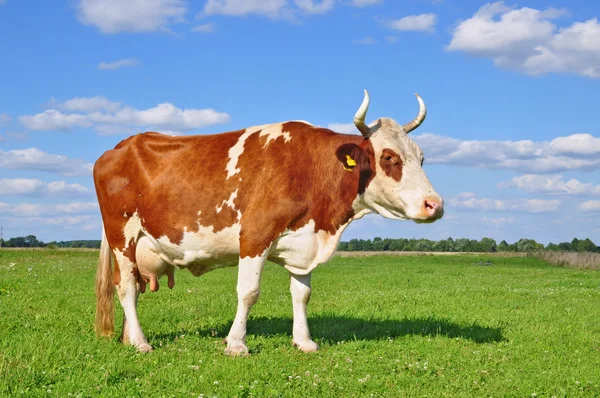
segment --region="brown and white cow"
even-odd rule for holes
[[[143,352],[152,351],[141,329],[136,310],[139,292],[158,291],[160,277],[166,274],[169,288],[174,287],[174,270],[188,268],[196,277],[218,268],[238,265],[238,303],[236,316],[226,340],[226,353],[232,355],[248,354],[245,342],[248,313],[259,297],[261,275],[266,259],[278,264],[290,271],[293,312],[293,344],[306,353],[319,348],[311,339],[307,322],[307,306],[311,293],[311,272],[334,254],[342,233],[349,224],[369,213],[377,213],[389,219],[409,219],[418,222],[433,222],[443,216],[443,200],[435,191],[422,168],[423,152],[407,135],[422,123],[426,115],[425,105],[419,95],[420,113],[412,122],[402,125],[389,118],[380,118],[367,127],[364,121],[370,103],[366,89],[363,102],[353,120],[362,135],[342,134],[301,121],[290,121],[253,127],[215,135],[168,136],[151,131],[129,137],[101,156],[95,164],[93,174],[103,222],[103,234],[96,283],[96,332],[107,337],[114,333],[113,295],[115,287],[124,312],[122,339]]]

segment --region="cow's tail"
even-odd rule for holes
[[[111,263],[111,250],[109,246],[104,228],[102,229],[102,239],[100,249],[99,260],[97,269],[95,286],[96,300],[95,330],[97,335],[111,337],[115,332],[114,322],[114,296],[115,288],[113,280],[113,275]]]

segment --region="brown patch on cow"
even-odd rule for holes
[[[127,220],[122,214],[138,212],[143,228],[155,238],[167,236],[170,241],[177,244],[181,241],[184,231],[197,231],[199,226],[210,227],[216,232],[235,224],[238,216],[237,210],[241,211],[240,257],[260,255],[285,229],[296,230],[314,219],[316,231],[323,230],[333,234],[354,215],[352,204],[357,195],[363,193],[375,174],[375,160],[371,142],[358,135],[340,134],[300,122],[286,122],[281,128],[292,136],[290,142],[277,138],[264,147],[266,137],[259,137],[260,130],[246,138],[243,152],[237,161],[238,174],[228,178],[226,167],[229,160],[229,149],[236,144],[244,130],[214,135],[179,136],[175,137],[152,133],[139,134],[123,141],[114,149],[103,154],[94,166],[94,180],[107,238],[112,248],[124,249],[123,229]],[[347,153],[358,163],[351,172],[345,170],[339,159],[340,153]],[[130,182],[117,193],[109,187],[114,178],[126,179]],[[236,189],[235,210],[225,203]]]
[[[366,141],[361,142],[362,146],[354,144],[342,144],[336,151],[336,155],[338,159],[342,163],[344,170],[351,171],[358,170],[359,176],[359,182],[358,193],[363,194],[368,184],[373,177],[374,169],[372,165],[371,159],[374,159],[374,154],[371,146],[365,144]],[[353,165],[349,163],[353,161]]]
[[[136,252],[136,243],[135,243],[133,238],[130,238],[130,240],[127,247],[123,252],[123,256],[130,260],[131,262],[135,264],[136,262],[135,254]]]
[[[354,215],[352,203],[362,188],[367,186],[374,175],[374,162],[372,146],[360,136],[338,134],[326,129],[311,126],[301,122],[288,122],[283,124],[282,130],[290,132],[292,139],[288,142],[281,140],[272,140],[265,149],[256,135],[247,138],[244,152],[239,159],[242,180],[238,202],[243,214],[240,241],[240,257],[254,257],[261,254],[285,229],[297,230],[313,219],[315,223],[315,231],[323,230],[333,234]],[[357,148],[355,155],[361,162],[361,167],[352,172],[345,171],[338,159],[340,146],[350,144]]]
[[[380,165],[386,175],[398,182],[401,180],[402,176],[403,163],[400,157],[396,152],[388,148],[384,148],[382,152],[380,159]]]
[[[119,285],[121,280],[120,267],[115,257],[113,252],[111,251],[112,260],[114,265],[113,277],[113,281],[115,285]]]
[[[232,225],[238,214],[226,205],[218,214],[215,208],[227,200],[237,187],[237,178],[226,179],[226,165],[229,159],[228,149],[235,144],[244,130],[219,135],[174,137],[153,133],[139,134],[121,142],[115,149],[105,152],[97,161],[94,168],[94,180],[106,234],[111,247],[124,250],[123,230],[127,220],[122,214],[132,214],[137,210],[144,228],[154,237],[167,236],[172,243],[180,243],[185,229],[192,231],[198,230],[198,222],[204,226],[213,226],[215,232]],[[110,189],[111,183],[115,178],[129,180],[128,185],[117,193]]]

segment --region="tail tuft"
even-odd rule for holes
[[[109,247],[104,229],[103,228],[98,266],[96,275],[95,290],[97,300],[96,303],[95,328],[96,334],[100,336],[112,337],[115,332],[114,317],[114,301],[113,303],[115,289],[112,272],[111,259],[111,251]]]

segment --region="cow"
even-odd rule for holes
[[[367,125],[365,120],[370,101],[368,91],[364,90],[363,101],[354,117],[354,123],[360,134],[344,134],[297,120],[262,125],[211,135],[170,136],[154,132],[145,132],[128,137],[100,156],[93,166],[93,178],[102,220],[102,238],[95,285],[96,299],[95,332],[100,336],[115,335],[113,296],[115,288],[124,313],[121,340],[143,352],[152,351],[138,320],[137,304],[140,293],[159,290],[159,279],[166,275],[168,287],[173,289],[175,270],[187,268],[195,277],[219,268],[237,266],[237,312],[225,340],[225,353],[232,356],[247,355],[246,328],[249,311],[259,298],[261,274],[267,260],[284,267],[289,272],[293,314],[292,345],[305,353],[316,351],[320,348],[311,338],[307,320],[307,307],[311,294],[311,273],[319,265],[329,261],[337,248],[342,234],[351,222],[372,212],[393,220],[412,220],[418,223],[431,223],[443,217],[443,199],[434,189],[423,169],[423,151],[408,135],[423,123],[427,112],[422,98],[416,94],[420,109],[416,118],[404,126],[385,116]]]

